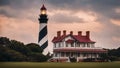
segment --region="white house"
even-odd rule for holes
[[[79,62],[83,60],[83,59],[90,58],[100,58],[100,54],[103,53],[107,53],[107,50],[105,50],[102,48],[95,47],[95,41],[92,41],[90,38],[90,31],[86,31],[86,35],[82,35],[82,31],[80,31],[79,30],[78,35],[74,35],[72,31],[71,30],[70,34],[66,34],[66,30],[64,30],[62,35],[61,36],[61,31],[59,31],[57,32],[57,36],[53,38],[52,42],[53,42],[54,45],[52,46],[54,46],[53,51],[53,56],[52,60],[56,62],[58,61],[63,62],[69,62],[69,58],[71,57],[75,57],[77,60],[77,62]]]

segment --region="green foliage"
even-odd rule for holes
[[[112,49],[108,51],[108,55],[111,56],[113,56],[120,57],[120,48],[116,49]]]
[[[0,61],[25,61],[27,57],[19,52],[18,52],[14,50],[12,50],[2,46],[0,46]]]
[[[43,51],[38,44],[32,43],[25,45],[21,42],[14,40],[9,40],[8,38],[4,37],[0,37],[0,61],[34,61],[41,62],[48,61],[46,60],[50,57],[43,55],[45,54],[42,54]]]
[[[110,60],[113,61],[118,61],[120,57],[120,47],[116,49],[112,49],[108,51],[108,55]]]
[[[0,37],[0,45],[6,46],[10,45],[11,42],[10,42],[9,38],[4,37]]]
[[[27,55],[30,51],[30,49],[26,47],[23,43],[15,40],[11,40],[11,45],[7,46],[9,48],[22,53],[22,54]]]
[[[43,62],[47,61],[47,57],[41,53],[31,53],[29,56],[29,60],[32,61]]]
[[[42,53],[43,51],[41,47],[37,44],[33,43],[28,44],[26,46],[33,52],[37,52]]]

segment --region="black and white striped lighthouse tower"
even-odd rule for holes
[[[48,42],[47,31],[47,20],[48,22],[47,13],[46,15],[47,10],[45,6],[44,7],[44,3],[40,10],[41,11],[39,21],[40,26],[39,31],[39,37],[38,42],[41,47],[43,50],[48,46]]]

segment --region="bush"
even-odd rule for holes
[[[69,57],[71,63],[72,62],[77,62],[77,59],[74,57]]]

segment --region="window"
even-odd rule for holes
[[[79,47],[80,47],[80,43],[78,41],[76,46]]]
[[[64,52],[61,52],[61,57],[64,57]]]
[[[85,47],[85,43],[83,43],[83,47]]]
[[[80,43],[78,43],[78,47],[80,47]]]
[[[59,45],[58,43],[59,47],[61,47],[60,42]]]
[[[66,43],[66,47],[68,47],[68,43]]]
[[[71,57],[74,57],[74,53],[71,53]]]
[[[57,53],[55,53],[55,57],[57,57]]]
[[[97,58],[97,54],[95,53],[93,54],[95,58]]]
[[[74,43],[71,43],[71,47],[74,47]]]
[[[54,43],[54,48],[56,48],[56,43]]]
[[[66,57],[69,57],[70,55],[70,53],[68,52],[66,52]]]
[[[90,43],[87,43],[87,47],[90,47]]]
[[[94,44],[91,44],[92,49],[94,46]]]
[[[77,53],[77,56],[80,57],[80,53]]]
[[[87,54],[85,53],[83,53],[83,57],[87,57]]]

